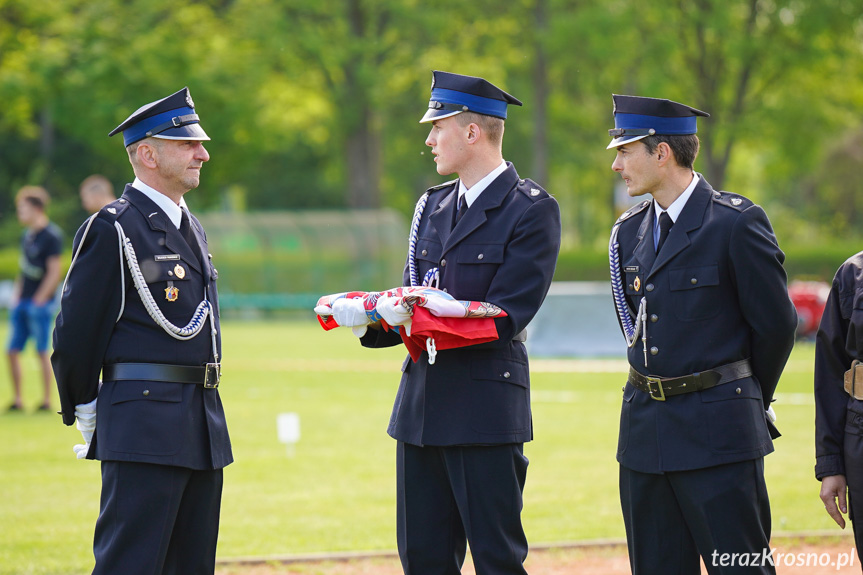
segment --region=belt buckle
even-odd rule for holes
[[[661,378],[658,377],[646,376],[647,384],[648,388],[648,392],[651,398],[658,401],[664,401],[666,400],[662,383]]]
[[[221,376],[220,363],[207,363],[205,367],[205,377],[203,385],[204,389],[213,389],[218,388]]]

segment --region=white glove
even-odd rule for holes
[[[76,419],[76,427],[81,433],[85,443],[83,445],[79,444],[72,447],[78,459],[84,459],[88,452],[96,426],[97,398],[89,403],[76,405],[75,413]]]
[[[351,327],[354,334],[358,337],[362,337],[367,331],[367,326],[370,322],[365,309],[362,298],[342,298],[337,300],[332,304],[333,316],[338,325],[344,327]]]
[[[314,310],[315,314],[321,316],[327,316],[332,315],[332,309],[329,305],[323,304],[315,307]]]
[[[402,298],[398,297],[384,296],[378,299],[376,306],[376,310],[387,323],[392,326],[403,325],[412,320],[412,311],[410,311],[401,303]]]
[[[776,415],[771,405],[770,407],[769,405],[767,411],[766,409],[766,414],[768,418],[771,423],[775,423],[776,421]]]

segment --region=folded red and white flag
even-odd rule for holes
[[[385,330],[396,326],[413,360],[417,361],[423,350],[429,351],[429,362],[433,364],[436,350],[450,349],[498,340],[494,318],[508,315],[502,308],[487,302],[458,300],[442,290],[425,286],[415,287],[400,287],[380,292],[342,292],[321,297],[314,309],[320,323],[326,331],[341,326],[351,327],[356,335],[363,336],[369,323],[381,322]]]

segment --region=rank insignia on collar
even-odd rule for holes
[[[731,202],[734,206],[738,206],[742,204],[743,202],[744,201],[739,198],[732,198]]]
[[[108,209],[106,210],[112,214],[116,214],[117,212],[115,208],[111,207],[107,208]]]
[[[174,286],[170,286],[165,289],[166,297],[167,301],[172,302],[177,301],[179,293],[179,289]]]
[[[179,264],[177,264],[174,268],[174,272],[175,276],[179,279],[183,279],[185,277],[186,273],[185,269]]]

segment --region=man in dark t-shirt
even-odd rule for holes
[[[11,378],[14,390],[14,401],[9,407],[9,411],[19,411],[23,408],[21,387],[22,381],[20,355],[28,339],[33,338],[39,358],[43,382],[43,401],[38,410],[50,410],[50,401],[53,378],[48,349],[51,323],[54,315],[55,294],[60,278],[60,256],[62,241],[60,229],[49,221],[46,211],[50,196],[42,187],[26,186],[16,194],[16,206],[19,222],[26,227],[21,244],[20,271],[15,283],[11,313],[11,334],[7,349]]]

